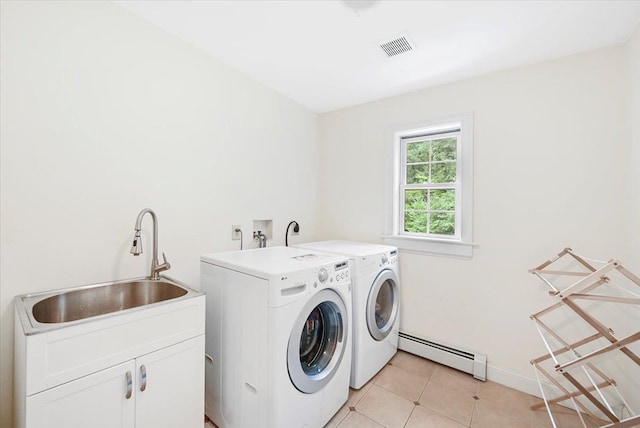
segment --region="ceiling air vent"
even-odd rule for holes
[[[404,35],[398,38],[381,44],[380,46],[383,51],[390,57],[409,51],[413,50],[413,48],[408,40]]]

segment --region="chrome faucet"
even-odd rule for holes
[[[166,258],[165,254],[163,252],[163,257],[164,263],[159,264],[158,255],[158,233],[157,218],[155,214],[151,209],[145,208],[138,214],[135,225],[135,235],[130,253],[136,256],[140,255],[143,251],[140,230],[141,232],[141,223],[144,215],[148,213],[151,215],[153,223],[153,236],[152,247],[153,257],[151,262],[150,279],[155,280],[159,280],[159,273],[170,268],[171,267]]]
[[[259,244],[259,248],[266,248],[267,246],[267,235],[263,234],[261,230],[259,230],[256,232],[254,231],[253,235],[254,239],[257,239]]]

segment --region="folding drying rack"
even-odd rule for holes
[[[615,332],[598,319],[597,305],[588,309],[589,303],[600,302],[617,305],[640,305],[640,294],[619,285],[612,280],[611,274],[619,273],[632,288],[640,287],[640,278],[626,269],[616,259],[607,262],[594,260],[578,255],[570,248],[565,248],[552,259],[546,261],[530,271],[544,282],[550,289],[549,294],[558,299],[556,303],[531,316],[548,353],[531,361],[544,402],[531,407],[534,411],[545,406],[554,428],[558,428],[552,412],[552,404],[571,401],[584,427],[588,427],[583,416],[588,415],[602,427],[610,428],[640,425],[640,414],[634,412],[618,389],[616,381],[608,376],[596,364],[602,363],[606,366],[605,356],[620,352],[636,365],[640,366],[640,357],[627,346],[640,340],[640,329],[620,339],[614,336]],[[560,396],[548,397],[541,379],[541,373],[550,383],[547,387],[555,387]],[[626,409],[630,416],[616,415],[611,396]],[[570,268],[555,270],[549,269],[561,259],[570,264]],[[561,321],[554,327],[546,319],[552,316]],[[626,324],[640,328],[640,317]],[[568,286],[560,286],[557,282],[568,282]],[[598,268],[592,266],[593,262],[603,265]],[[615,311],[625,317],[625,311]],[[559,347],[552,348],[554,341]],[[575,283],[571,277],[578,277]],[[635,383],[640,383],[640,379],[635,379]],[[570,332],[573,339],[567,338]]]

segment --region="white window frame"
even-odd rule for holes
[[[385,232],[383,238],[386,244],[395,246],[402,250],[415,253],[471,259],[473,251],[472,229],[473,220],[473,113],[466,113],[409,125],[396,126],[390,129],[387,175]],[[442,138],[450,131],[460,129],[458,137],[456,183],[445,185],[456,190],[456,232],[454,236],[420,234],[403,231],[404,205],[404,190],[408,186],[403,184],[406,165],[404,146],[407,142],[415,141],[427,135],[439,134],[436,138]]]

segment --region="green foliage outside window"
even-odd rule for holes
[[[405,191],[405,197],[404,230],[408,232],[447,235],[455,235],[455,189],[414,189]],[[456,166],[457,138],[444,138],[435,140],[408,143],[406,150],[406,184],[429,184],[452,183],[456,182]]]

